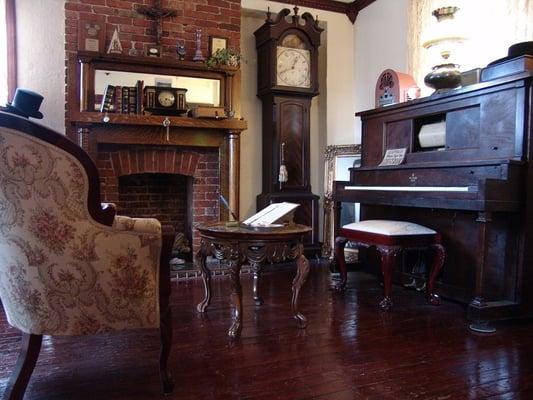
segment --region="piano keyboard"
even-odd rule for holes
[[[376,191],[395,191],[418,192],[475,192],[477,188],[470,186],[458,186],[454,187],[432,186],[345,186],[345,190],[353,190]]]

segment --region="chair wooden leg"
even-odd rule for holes
[[[430,246],[434,253],[434,257],[431,271],[430,276],[428,281],[427,292],[427,298],[429,303],[433,305],[440,305],[440,298],[434,291],[434,287],[435,281],[444,263],[445,256],[445,252],[444,248],[441,244],[437,243]]]
[[[160,377],[164,395],[172,393],[175,385],[174,381],[168,366],[168,361],[170,353],[173,333],[172,330],[172,321],[170,308],[169,306],[163,316],[161,314],[160,329],[161,343],[160,358],[159,362],[160,366]]]
[[[344,251],[345,246],[347,242],[347,238],[340,236],[335,238],[334,255],[334,261],[339,267],[341,281],[333,285],[333,289],[338,290],[344,290],[346,286],[347,280],[347,272]]]
[[[384,296],[382,300],[380,301],[379,306],[382,310],[387,311],[391,311],[393,303],[391,298],[392,290],[392,273],[396,263],[396,258],[402,248],[398,246],[377,246],[376,248],[380,254],[381,262],[381,268],[383,276]]]
[[[36,364],[40,352],[43,336],[31,334],[23,333],[22,338],[22,344],[20,353],[17,362],[9,380],[3,398],[5,400],[22,400],[32,373]]]
[[[163,392],[166,395],[172,393],[174,388],[174,381],[168,366],[168,361],[171,349],[172,339],[173,334],[172,329],[172,318],[170,304],[171,285],[170,284],[170,264],[169,264],[174,237],[174,230],[169,231],[164,231],[161,254],[160,267],[159,295],[160,313],[160,328],[161,346],[159,362],[161,383]]]

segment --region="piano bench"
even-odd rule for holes
[[[375,247],[379,253],[380,257],[384,288],[384,296],[379,305],[382,310],[390,310],[392,306],[391,294],[392,286],[392,273],[399,256],[404,250],[417,249],[424,249],[431,250],[434,255],[433,262],[427,286],[427,299],[431,305],[440,305],[440,297],[434,293],[434,283],[444,263],[445,251],[441,243],[441,237],[437,232],[424,226],[405,221],[383,220],[367,220],[343,226],[335,240],[335,258],[340,270],[341,282],[335,287],[341,290],[345,288],[347,280],[346,262],[344,256],[344,248],[348,240],[358,248],[363,247]]]

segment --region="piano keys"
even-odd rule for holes
[[[468,304],[467,317],[477,324],[497,319],[533,315],[533,291],[529,288],[533,281],[533,205],[532,124],[533,70],[519,73],[416,100],[358,113],[362,120],[362,158],[360,167],[350,169],[350,181],[335,181],[333,196],[336,206],[336,222],[343,202],[361,202],[361,219],[394,219],[411,221],[434,229],[442,234],[447,258],[437,286],[441,296]],[[421,146],[418,136],[425,125],[438,123],[445,127],[439,147]],[[392,166],[380,166],[386,150],[406,148],[404,163]]]

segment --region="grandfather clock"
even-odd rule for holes
[[[307,253],[318,253],[320,248],[318,240],[318,196],[312,193],[310,182],[310,115],[311,99],[318,94],[318,50],[322,29],[318,27],[318,21],[309,13],[298,16],[298,8],[294,6],[294,15],[287,9],[282,9],[274,20],[268,11],[266,22],[255,33],[258,56],[258,96],[262,101],[263,173],[262,180],[262,192],[257,198],[257,207],[260,209],[271,203],[286,201],[301,204],[295,214],[295,222],[313,227],[313,231],[304,241]]]

